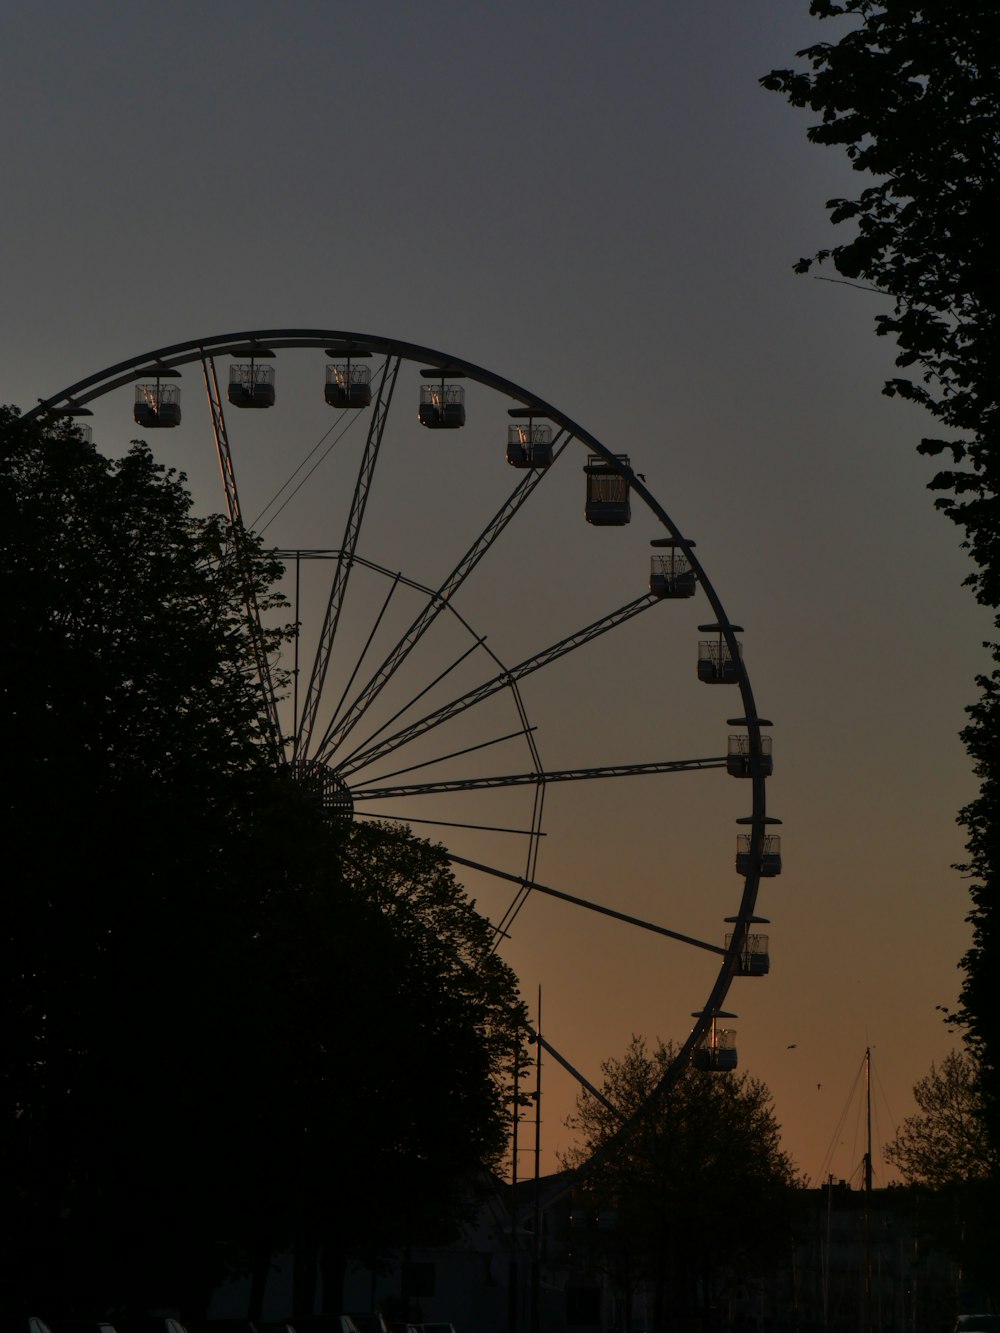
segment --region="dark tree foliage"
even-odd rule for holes
[[[886,1160],[898,1168],[913,1197],[912,1211],[926,1245],[949,1253],[966,1278],[994,1302],[1000,1294],[1000,1277],[996,1269],[996,1198],[997,1160],[986,1131],[976,1062],[967,1050],[949,1053],[938,1067],[932,1064],[929,1073],[915,1084],[913,1091],[918,1113],[907,1118],[885,1150]]]
[[[318,1254],[323,1254],[331,1302],[344,1260],[454,1225],[472,1173],[497,1161],[505,1143],[502,1075],[523,1019],[513,975],[488,952],[485,924],[451,876],[441,852],[400,832],[328,824],[271,755],[244,615],[244,586],[219,519],[194,519],[182,480],[158,466],[142,444],[118,462],[104,459],[69,428],[25,422],[9,409],[0,414],[0,563],[6,595],[0,674],[0,723],[4,738],[5,908],[0,937],[5,1039],[0,1049],[0,1290],[5,1310],[91,1315],[114,1308],[135,1314],[160,1303],[201,1315],[214,1282],[240,1266],[260,1276],[272,1251],[295,1243],[303,1278],[299,1299],[310,1307]],[[275,565],[249,538],[248,560],[258,598],[266,607]]]
[[[637,1281],[653,1284],[652,1333],[659,1333],[679,1315],[704,1313],[722,1267],[737,1281],[763,1271],[787,1248],[794,1169],[780,1146],[780,1131],[766,1085],[748,1075],[723,1075],[689,1069],[643,1118],[623,1146],[611,1150],[588,1175],[584,1193],[591,1207],[613,1218],[613,1225],[600,1232],[599,1255],[627,1301]],[[651,1052],[642,1038],[634,1037],[623,1058],[604,1061],[600,1091],[617,1111],[629,1116],[652,1094],[677,1052],[662,1041]],[[580,1135],[580,1146],[565,1159],[568,1166],[580,1164],[612,1139],[622,1121],[585,1090],[567,1124]]]
[[[195,1088],[211,1086],[220,1010],[206,992],[222,977],[220,946],[243,902],[231,852],[253,790],[267,775],[240,604],[218,522],[195,522],[184,488],[139,446],[113,464],[66,429],[41,429],[6,410],[0,420],[0,562],[6,591],[0,677],[4,749],[5,881],[2,976],[5,1032],[2,1109],[7,1251],[4,1277],[21,1295],[87,1301],[90,1283],[125,1282],[142,1287],[172,1234],[193,1236],[192,1271],[202,1259],[199,1224],[192,1183],[205,1163],[190,1138],[208,1117]],[[263,586],[275,570],[259,556],[257,573]],[[134,1253],[142,1235],[149,1253]]]
[[[813,0],[809,12],[821,19],[839,19],[845,27],[837,41],[821,42],[798,53],[809,69],[772,71],[762,82],[820,117],[807,133],[814,143],[843,146],[855,170],[871,179],[855,198],[828,201],[832,222],[850,224],[851,239],[817,254],[846,279],[871,286],[893,298],[892,312],[876,316],[876,333],[896,339],[899,367],[912,367],[917,376],[890,379],[883,391],[917,402],[934,417],[940,433],[920,441],[920,452],[951,455],[951,464],[929,483],[940,495],[936,502],[960,527],[976,567],[967,580],[984,606],[1000,608],[1000,264],[996,236],[1000,205],[1000,8],[990,0]],[[980,794],[958,817],[967,832],[972,902],[973,945],[962,962],[965,974],[958,1019],[980,1059],[985,1097],[995,1143],[1000,1145],[1000,991],[994,978],[1000,959],[998,904],[1000,885],[1000,670],[977,679],[981,692],[962,736],[981,780]],[[805,273],[814,261],[803,258],[796,268]],[[1000,646],[990,645],[999,663]]]
[[[939,1066],[932,1064],[929,1073],[915,1084],[913,1091],[918,1113],[905,1119],[885,1151],[886,1160],[898,1168],[906,1184],[921,1184],[937,1189],[996,1174],[995,1154],[986,1138],[976,1064],[966,1050],[948,1053]]]
[[[456,882],[442,850],[395,828],[360,823],[340,830],[336,852],[341,901],[368,920],[368,940],[324,920],[331,909],[329,872],[322,876],[310,928],[321,943],[289,964],[298,985],[296,1030],[305,1049],[283,1048],[284,1073],[299,1093],[284,1113],[298,1117],[303,1102],[312,1109],[308,1120],[288,1140],[298,1151],[293,1170],[301,1188],[295,1231],[302,1278],[296,1300],[307,1313],[313,1283],[307,1268],[318,1250],[328,1313],[338,1314],[345,1261],[384,1254],[389,1247],[454,1239],[456,1220],[469,1208],[488,1168],[498,1167],[506,1147],[508,1118],[504,1077],[527,1022],[513,973],[491,950],[492,930]],[[317,1023],[316,1015],[333,1013],[338,1022]]]

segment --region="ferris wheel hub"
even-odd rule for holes
[[[316,760],[294,761],[290,766],[293,779],[302,786],[308,796],[328,819],[352,819],[354,811],[353,797],[345,780],[326,763]]]

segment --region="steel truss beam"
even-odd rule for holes
[[[307,687],[298,729],[294,743],[294,758],[308,758],[308,749],[328,669],[370,489],[401,361],[397,357],[384,361],[377,397],[370,419],[368,434],[356,483],[314,661]]]
[[[728,951],[723,947],[686,935],[594,902],[533,881],[528,882],[518,876],[460,856],[444,849],[446,857],[451,863],[461,865],[519,885],[525,890],[537,892],[609,917],[651,932],[724,957]]]
[[[361,811],[355,809],[353,813],[355,817],[371,819],[377,821],[389,820],[408,824],[421,824],[474,830],[515,834],[536,839],[548,835],[534,829],[499,826],[435,819],[424,819],[407,816],[388,815],[375,812]],[[515,876],[515,880],[520,883],[520,879]]]
[[[515,739],[521,739],[531,735],[537,729],[533,726],[529,726],[473,745],[463,747],[456,751],[404,767],[383,776],[379,781],[386,781],[390,778],[396,777],[445,762],[451,759],[482,750]]]
[[[610,1112],[620,1120],[624,1122],[626,1118],[625,1114],[620,1110],[555,1048],[536,1030],[529,1025],[527,1029],[531,1041],[536,1042],[566,1070],[581,1086]]]
[[[328,759],[343,742],[360,720],[364,713],[477,565],[490,547],[546,475],[549,469],[528,472],[431,599],[340,719],[331,722],[317,748],[316,758]],[[569,439],[557,437],[558,453],[567,444]]]
[[[501,672],[489,680],[376,744],[361,748],[335,768],[339,775],[346,777],[453,717],[555,660],[619,625],[662,600],[651,593],[640,597],[509,669]]]
[[[654,762],[649,763],[547,771],[394,786],[375,786],[351,791],[356,800],[386,799],[411,796],[549,783],[715,769],[726,766],[727,761],[724,757]]]
[[[229,440],[213,356],[202,355],[201,360],[205,388],[210,410],[217,455],[225,496],[232,540],[243,596],[255,665],[263,692],[270,744],[276,760],[283,758],[283,742],[276,696],[246,538]]]

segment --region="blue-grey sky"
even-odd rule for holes
[[[312,0],[153,4],[42,0],[8,8],[0,30],[0,94],[4,110],[0,399],[25,407],[99,368],[163,345],[247,328],[316,327],[382,333],[451,352],[534,390],[632,460],[700,553],[732,617],[747,627],[745,651],[761,713],[775,720],[770,809],[783,819],[785,873],[761,895],[771,934],[773,974],[733,989],[741,1063],[771,1085],[788,1146],[804,1173],[851,1175],[861,1151],[848,1137],[826,1155],[865,1044],[872,1044],[884,1098],[882,1137],[911,1109],[909,1088],[951,1044],[935,1006],[955,1003],[967,908],[954,814],[975,790],[958,738],[989,624],[960,584],[968,571],[955,528],[932,510],[931,465],[913,452],[925,424],[916,409],[881,397],[893,350],[871,332],[882,297],[791,273],[793,261],[834,239],[822,203],[860,185],[838,153],[806,144],[807,117],[758,87],[758,78],[831,30],[809,18],[807,0],[672,0],[387,3],[362,6]],[[701,774],[690,787],[644,787],[629,802],[592,784],[559,797],[538,878],[684,927],[736,910],[732,820],[748,802],[729,778]],[[530,905],[511,953],[530,998],[542,984],[548,1036],[591,1075],[635,1033],[680,1038],[704,995],[686,963],[612,926],[561,919],[547,904]],[[687,757],[686,718],[718,715],[721,746],[734,704],[699,697],[692,657],[705,602],[677,610],[678,633],[607,642],[559,682],[534,687],[540,734],[567,764]],[[501,654],[545,645],[558,608],[588,620],[611,608],[624,560],[635,558],[636,596],[644,581],[648,532],[597,534],[582,524],[544,553],[527,514],[520,560],[499,563],[466,603]],[[293,400],[308,372],[278,360],[279,404],[265,422],[233,423],[260,450],[247,456],[240,483],[263,496],[296,432],[309,436]],[[409,528],[424,466],[403,453],[371,536],[421,563],[419,530]],[[447,464],[435,534],[454,526],[460,553],[486,480]],[[205,427],[154,445],[188,469],[208,508],[211,444]],[[546,1150],[566,1147],[571,1088],[550,1074]],[[135,435],[126,394],[94,435],[113,450]],[[575,465],[562,480],[578,516],[582,478]],[[184,378],[186,424],[196,418],[197,377]],[[412,450],[444,447],[413,429]],[[502,451],[503,407],[490,427]]]

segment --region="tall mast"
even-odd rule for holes
[[[508,1272],[508,1333],[517,1333],[518,1315],[518,1246],[517,1231],[518,1209],[517,1191],[518,1175],[518,1127],[520,1112],[519,1072],[521,1048],[521,1031],[519,1027],[515,1035],[513,1080],[513,1106],[510,1223],[511,1249]]]
[[[541,1252],[541,1227],[542,1223],[540,1169],[541,1130],[542,1020],[542,989],[539,985],[537,1006],[535,1121],[534,1172],[534,1225],[532,1271],[532,1291],[530,1329],[532,1333],[539,1333],[540,1328]]]
[[[872,1132],[871,1109],[871,1056],[870,1047],[866,1047],[865,1060],[866,1124],[866,1150],[864,1158],[864,1333],[872,1333],[872,1272],[871,1249],[871,1203],[872,1181]]]

